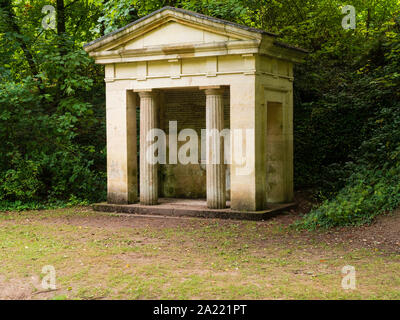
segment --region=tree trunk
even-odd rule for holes
[[[371,16],[371,10],[369,7],[367,12],[366,27],[366,37],[370,36],[369,35],[370,24]]]
[[[28,63],[32,75],[38,79],[39,83],[38,88],[40,93],[44,93],[40,86],[40,80],[38,77],[39,71],[32,54],[28,46],[23,37],[17,37],[15,39],[21,48],[26,59]],[[8,23],[10,30],[18,35],[22,35],[12,8],[11,0],[1,0],[1,6],[4,10],[8,19]]]
[[[56,11],[57,9],[57,31],[58,35],[60,35],[64,34],[66,30],[65,21],[65,11],[64,0],[57,0]]]

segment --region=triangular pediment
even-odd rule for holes
[[[202,15],[186,10],[169,7],[166,7],[151,14],[105,36],[85,45],[85,50],[89,52],[97,51],[113,51],[121,49],[125,50],[142,49],[148,47],[187,44],[197,44],[234,41],[261,40],[262,36],[268,33],[262,30],[251,28],[215,18]]]
[[[226,55],[247,55],[260,54],[296,62],[300,60],[306,51],[277,41],[276,35],[260,29],[253,28],[186,10],[172,7],[164,7],[115,31],[84,45],[84,49],[100,64],[157,60],[173,60],[179,58],[187,58]]]
[[[127,50],[133,49],[137,49],[155,46],[175,45],[180,44],[218,42],[241,40],[241,39],[232,35],[213,32],[203,29],[194,27],[190,25],[184,24],[171,20],[142,35],[136,37],[114,47],[110,47],[109,50],[113,50],[123,48]]]

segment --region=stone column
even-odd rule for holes
[[[154,154],[153,150],[148,149],[150,148],[154,148],[154,144],[147,141],[147,135],[152,128],[157,128],[157,94],[153,91],[139,91],[140,101],[140,203],[144,205],[155,205],[158,201],[158,183],[157,164],[150,163],[146,157],[146,153]]]
[[[225,174],[226,166],[224,163],[224,146],[223,139],[220,134],[224,127],[224,117],[223,94],[223,90],[211,88],[205,90],[206,98],[206,127],[207,131],[206,146],[206,161],[207,201],[208,208],[217,209],[221,209],[226,207],[226,187]]]

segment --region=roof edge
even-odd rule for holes
[[[105,35],[83,45],[83,48],[87,48],[112,36],[151,17],[155,15],[164,11],[169,10],[189,15],[217,23],[221,23],[227,25],[235,27],[251,32],[277,37],[277,34],[265,31],[265,30],[250,27],[236,23],[221,19],[194,12],[189,10],[174,7],[170,6],[165,6],[151,13],[128,24]]]
[[[290,44],[278,41],[274,41],[273,44],[279,47],[296,51],[306,54],[310,53],[310,51],[297,46],[291,45]]]

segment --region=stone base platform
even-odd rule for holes
[[[227,201],[227,209],[209,209],[206,205],[206,200],[200,199],[187,199],[165,198],[160,198],[158,205],[145,206],[138,204],[116,204],[100,203],[92,205],[95,211],[109,212],[127,213],[145,215],[174,216],[177,217],[181,216],[209,218],[233,219],[240,220],[266,220],[274,216],[283,211],[285,211],[295,207],[297,203],[273,204],[269,204],[268,209],[261,211],[252,211],[248,212],[232,210],[230,208],[230,202]]]

